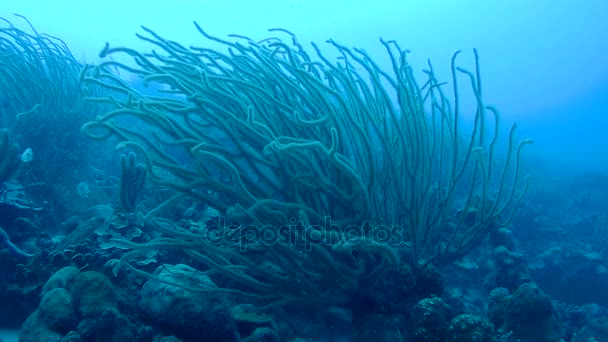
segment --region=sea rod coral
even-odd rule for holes
[[[451,261],[467,253],[489,229],[508,224],[527,188],[520,174],[520,153],[527,140],[516,142],[514,125],[505,144],[498,144],[498,112],[483,102],[477,52],[474,72],[457,67],[457,52],[451,63],[453,93],[446,90],[436,78],[430,63],[425,82],[419,85],[406,58],[408,53],[395,42],[381,40],[391,66],[383,69],[365,50],[346,47],[330,39],[329,45],[340,58],[332,59],[316,43],[308,50],[287,30],[277,29],[270,31],[287,39],[272,37],[259,41],[236,35],[227,40],[212,36],[196,25],[208,47],[187,47],[144,28],[145,34],[137,36],[154,47],[145,53],[126,47],[104,47],[101,64],[87,66],[81,75],[84,83],[104,87],[111,95],[87,99],[115,107],[82,127],[83,134],[95,139],[118,138],[119,146],[136,152],[145,162],[151,184],[174,190],[175,195],[148,212],[140,213],[147,226],[162,232],[162,237],[140,244],[123,241],[131,250],[122,257],[121,264],[146,277],[155,277],[135,267],[132,261],[150,250],[171,249],[183,251],[213,274],[230,279],[229,286],[188,290],[227,292],[264,308],[294,305],[311,306],[346,303],[364,277],[378,267],[407,263],[413,266]],[[164,214],[164,210],[185,197],[217,209],[228,225],[195,232],[179,226],[176,219]],[[465,79],[475,99],[472,129],[466,129],[462,121],[461,79]],[[118,75],[117,70],[131,74],[155,91],[145,95]]]

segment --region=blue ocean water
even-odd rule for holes
[[[0,340],[43,341],[608,341],[608,139],[608,78],[606,2],[529,2],[425,1],[375,3],[351,2],[282,2],[281,1],[155,4],[143,2],[29,2],[0,4],[0,329]]]

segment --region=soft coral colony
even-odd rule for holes
[[[82,133],[96,139],[119,138],[119,147],[134,150],[146,164],[151,183],[175,190],[175,195],[142,215],[146,225],[164,233],[161,237],[142,244],[120,242],[133,250],[122,257],[121,264],[147,277],[155,277],[136,268],[132,262],[148,250],[179,249],[214,273],[230,279],[231,288],[201,289],[238,295],[261,308],[347,304],[363,279],[383,267],[405,263],[416,268],[461,258],[490,230],[508,224],[527,187],[519,173],[520,153],[527,140],[516,142],[514,125],[504,146],[497,143],[499,131],[497,110],[483,102],[477,52],[474,72],[457,67],[457,52],[452,59],[453,93],[448,96],[429,65],[423,85],[417,82],[406,59],[407,52],[394,41],[381,41],[391,65],[385,70],[364,50],[348,48],[333,41],[328,42],[340,58],[332,61],[314,42],[309,52],[286,30],[272,30],[287,37],[287,41],[272,37],[259,42],[238,35],[227,41],[210,35],[195,25],[202,36],[219,48],[186,47],[144,28],[146,34],[137,36],[154,47],[148,52],[106,45],[100,55],[105,61],[85,68],[83,82],[107,89],[109,95],[87,99],[114,107],[83,126]],[[173,219],[163,216],[163,210],[187,196],[216,209],[230,224],[218,233],[231,238],[210,242],[205,231],[196,233],[183,230]],[[475,98],[473,128],[463,129],[459,74]],[[139,76],[147,87],[162,90],[153,96],[143,94],[117,75],[117,69]],[[109,56],[127,54],[129,62],[118,62]],[[263,235],[277,236],[270,244],[261,240]],[[144,131],[131,127],[147,127]]]

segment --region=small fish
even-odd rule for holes
[[[27,148],[22,154],[21,157],[21,161],[24,163],[28,163],[32,161],[33,159],[33,151],[31,148]]]

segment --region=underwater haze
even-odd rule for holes
[[[151,342],[240,341],[575,342],[608,341],[608,1],[571,1],[391,0],[127,1],[0,1],[0,341],[128,341]]]
[[[364,48],[373,55],[383,55],[378,38],[397,40],[404,48],[411,50],[410,62],[418,72],[426,67],[427,59],[432,60],[441,80],[448,77],[449,59],[456,50],[470,51],[477,47],[481,56],[484,86],[486,99],[500,110],[505,119],[519,121],[522,134],[535,139],[534,155],[551,166],[546,168],[607,170],[608,151],[602,128],[607,128],[606,102],[601,99],[607,94],[608,78],[607,40],[608,24],[603,15],[608,11],[608,4],[602,0],[553,2],[548,0],[530,1],[488,2],[473,0],[387,1],[380,4],[364,1],[224,1],[204,2],[185,0],[178,4],[110,0],[98,3],[66,0],[58,2],[28,1],[0,3],[0,15],[9,19],[12,13],[24,14],[43,32],[57,36],[67,42],[76,57],[83,62],[93,62],[106,41],[116,46],[144,47],[144,43],[135,37],[142,24],[167,37],[189,45],[201,40],[191,24],[196,21],[211,34],[222,36],[235,33],[257,38],[265,37],[269,28],[285,28],[295,33],[302,42],[314,41],[321,42],[331,38],[345,45]]]

